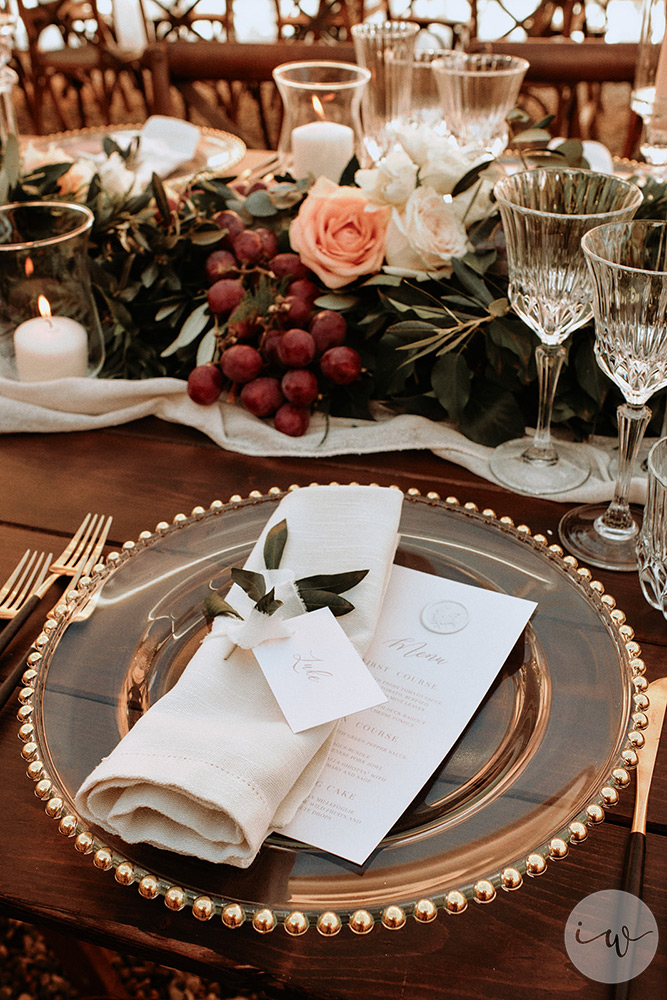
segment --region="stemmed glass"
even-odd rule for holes
[[[587,231],[605,222],[630,220],[643,198],[640,189],[630,182],[611,175],[558,167],[527,170],[512,175],[495,184],[494,193],[499,206],[506,240],[509,276],[509,298],[515,311],[540,339],[536,352],[539,392],[537,425],[533,441],[523,438],[506,442],[495,449],[490,460],[491,471],[504,484],[517,491],[533,495],[559,493],[579,486],[589,476],[590,466],[577,448],[560,442],[557,449],[551,439],[550,427],[556,384],[568,351],[563,345],[571,332],[584,325],[591,318],[591,279],[581,247],[581,238]]]
[[[646,403],[657,391],[667,385],[667,224],[653,221],[635,221],[601,226],[584,235],[582,246],[593,280],[596,335],[595,351],[597,362],[608,377],[620,388],[626,401],[618,407],[619,443],[619,463],[614,497],[609,505],[581,505],[570,510],[561,520],[559,531],[562,544],[572,553],[595,566],[613,570],[637,571],[636,538],[639,528],[630,509],[628,495],[632,469],[652,413]]]

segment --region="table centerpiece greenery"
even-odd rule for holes
[[[0,202],[53,198],[85,202],[96,215],[89,250],[92,281],[105,331],[106,361],[101,377],[138,379],[165,376],[188,379],[191,398],[209,404],[223,395],[292,435],[304,433],[313,407],[330,415],[371,419],[381,413],[413,413],[453,423],[467,438],[490,447],[517,436],[533,423],[537,409],[537,376],[534,363],[535,336],[509,308],[503,232],[491,188],[505,168],[502,160],[467,164],[443,138],[414,129],[402,134],[402,148],[372,170],[350,163],[339,183],[282,176],[248,185],[239,179],[200,174],[176,185],[154,177],[149,186],[138,188],[132,167],[138,146],[120,147],[110,135],[104,139],[105,161],[74,160],[53,145],[45,154],[28,145],[21,155],[12,135],[0,150]],[[617,392],[595,363],[592,321],[570,338],[568,362],[558,384],[553,419],[580,439],[592,433],[616,435]],[[667,186],[642,176],[644,200],[638,216],[667,218]],[[546,156],[584,167],[581,142],[568,141]],[[523,167],[541,162],[534,153],[525,153]],[[539,129],[523,133],[527,139],[544,138]],[[654,421],[659,428],[663,410],[657,406]]]

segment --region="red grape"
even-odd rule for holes
[[[261,354],[253,346],[242,344],[236,344],[226,349],[223,353],[220,362],[223,374],[233,382],[246,383],[257,377],[263,366],[263,360]]]
[[[246,229],[246,226],[239,214],[231,209],[226,209],[214,214],[213,219],[217,224],[225,232],[220,242],[222,246],[228,249],[232,249],[233,240],[238,234]]]
[[[317,398],[319,387],[316,375],[309,369],[300,368],[288,370],[282,378],[280,385],[286,400],[291,403],[303,406],[309,406]]]
[[[271,258],[278,252],[278,240],[275,234],[270,230],[264,227],[260,227],[254,231],[259,235],[262,243],[263,255],[266,258]]]
[[[360,377],[362,366],[360,357],[357,351],[347,346],[338,346],[329,349],[323,355],[320,361],[320,366],[323,374],[335,384],[344,385],[352,383]]]
[[[284,401],[284,397],[278,379],[264,376],[256,378],[246,383],[241,390],[240,399],[243,406],[251,413],[259,417],[266,417],[274,414]]]
[[[278,354],[278,346],[283,335],[280,331],[270,330],[261,342],[261,350],[266,360],[269,365],[280,365],[280,360]]]
[[[285,327],[306,326],[311,318],[313,310],[311,302],[303,298],[297,297],[289,294],[285,299],[283,305],[287,307],[283,312],[282,308],[279,315],[281,324]]]
[[[218,399],[222,391],[223,377],[220,367],[210,362],[194,368],[188,377],[187,390],[189,397],[196,403],[203,405],[210,405]]]
[[[302,368],[311,363],[315,355],[315,343],[311,335],[305,329],[293,328],[285,332],[279,340],[277,350],[279,359],[283,365],[292,368]]]
[[[245,294],[244,286],[241,281],[237,279],[221,278],[208,288],[207,298],[210,311],[217,315],[229,314],[239,305]]]
[[[262,241],[259,235],[252,230],[246,229],[238,234],[233,240],[233,250],[238,260],[242,263],[254,264],[260,259],[263,253]]]
[[[274,421],[276,429],[289,436],[297,437],[303,435],[308,428],[310,420],[310,412],[308,408],[291,404],[292,403],[284,403],[277,411],[275,415]]]
[[[318,297],[320,293],[320,289],[312,281],[303,278],[299,278],[290,283],[286,291],[286,296],[293,296],[311,301]]]
[[[207,258],[205,264],[206,275],[210,283],[231,273],[238,269],[238,262],[232,253],[226,250],[214,250]]]
[[[293,279],[308,278],[310,273],[297,254],[289,253],[278,253],[269,260],[269,265],[274,274],[279,278],[287,277]]]
[[[227,326],[227,331],[228,335],[238,341],[248,341],[252,340],[260,334],[262,328],[256,317],[230,321]]]
[[[347,333],[347,322],[341,314],[332,310],[322,310],[314,316],[310,325],[310,332],[315,342],[317,354],[323,354],[329,349],[343,344]]]

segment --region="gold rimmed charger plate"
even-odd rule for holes
[[[146,710],[175,682],[204,634],[203,600],[210,587],[221,588],[230,580],[230,567],[243,563],[282,492],[276,489],[265,496],[236,497],[162,523],[110,556],[80,588],[82,594],[36,639],[21,695],[21,735],[28,772],[60,832],[102,870],[114,869],[118,883],[135,886],[149,899],[160,894],[170,909],[188,908],[202,921],[218,915],[229,928],[248,920],[262,933],[282,923],[288,934],[301,934],[313,923],[323,935],[334,935],[346,924],[355,933],[366,933],[376,921],[396,929],[412,916],[427,923],[441,910],[461,913],[470,901],[487,902],[545,870],[550,859],[564,857],[616,802],[643,741],[645,686],[640,650],[622,613],[588,571],[546,539],[474,505],[410,491],[404,501],[397,561],[419,570],[538,601],[531,623],[458,743],[363,867],[272,834],[248,871],[117,841],[80,820],[72,803],[80,783]],[[95,601],[94,612],[83,622],[73,618],[87,601]]]
[[[224,175],[244,158],[246,146],[239,137],[228,132],[207,127],[198,127],[200,137],[192,158],[178,167],[168,178],[172,182],[185,180],[200,172]],[[86,128],[36,137],[30,137],[30,142],[35,149],[45,153],[55,148],[75,159],[82,156],[99,156],[103,151],[103,141],[105,137],[113,137],[122,148],[141,133],[141,125],[116,125]]]

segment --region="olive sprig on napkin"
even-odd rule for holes
[[[317,574],[295,581],[296,588],[307,612],[328,607],[337,618],[354,610],[354,605],[341,595],[361,582],[369,570],[355,570],[333,574]],[[283,602],[275,598],[275,587],[267,592],[265,579],[261,573],[233,566],[231,572],[232,579],[255,603],[255,609],[263,614],[272,615],[282,606]],[[263,551],[264,562],[267,570],[279,569],[288,534],[287,522],[284,518],[268,532]],[[217,591],[208,595],[204,604],[205,614],[209,619],[220,615],[244,619]]]

